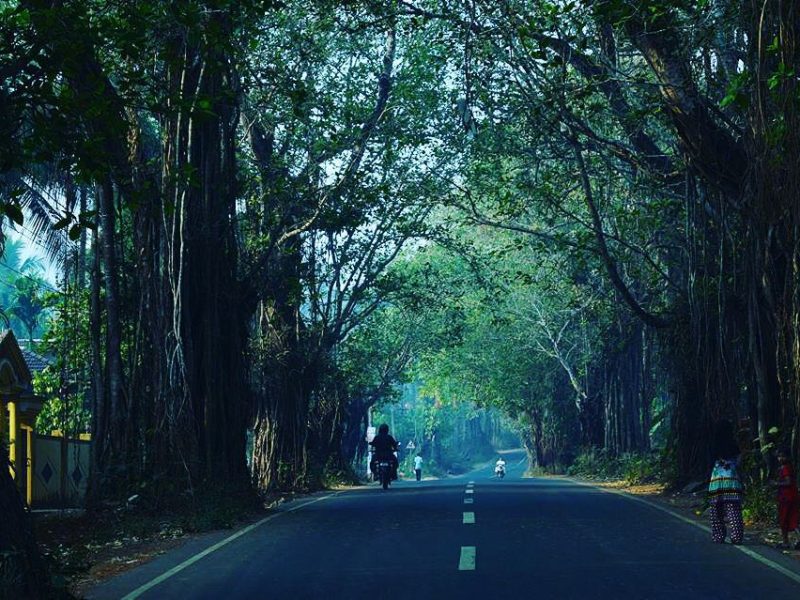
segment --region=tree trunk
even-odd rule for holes
[[[98,189],[98,199],[100,230],[100,257],[105,288],[106,344],[105,348],[106,358],[105,364],[107,385],[105,390],[108,396],[108,413],[104,416],[107,429],[109,451],[105,465],[107,484],[111,485],[112,494],[124,493],[129,467],[129,446],[126,434],[127,417],[129,412],[124,395],[124,379],[121,349],[122,339],[121,310],[119,286],[119,263],[117,257],[114,190],[110,180],[106,179]]]
[[[84,290],[86,279],[86,270],[87,228],[82,228],[80,234],[77,259],[76,272],[76,282],[79,290]],[[87,188],[82,185],[79,189],[79,210],[81,215],[87,212]]]
[[[102,313],[100,284],[100,248],[97,232],[93,236],[93,265],[90,275],[91,288],[90,303],[90,337],[92,360],[91,372],[92,378],[92,430],[93,436],[91,464],[87,504],[97,504],[101,497],[105,483],[106,457],[109,450],[109,430],[107,420],[108,409],[105,388],[104,365],[102,347]]]

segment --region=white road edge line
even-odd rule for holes
[[[143,594],[212,553],[270,521],[284,514],[295,511],[306,506],[337,496],[340,492],[331,494],[314,499],[268,516],[240,530],[226,538],[184,561],[126,595],[121,600],[134,600],[138,598]]]
[[[475,522],[475,513],[473,512],[463,512],[463,524],[474,524]]]
[[[569,478],[569,480],[581,485],[588,486],[601,491],[618,495],[633,501],[641,503],[670,515],[688,524],[710,533],[709,527],[684,516],[670,509],[648,500],[634,496],[623,491],[604,488]],[[794,572],[751,549],[743,545],[734,545],[730,545],[751,558],[780,573],[800,584],[800,574]]]
[[[471,570],[475,570],[476,566],[476,546],[462,546],[461,549],[458,570],[462,571]]]

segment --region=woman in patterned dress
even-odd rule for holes
[[[712,540],[716,543],[724,543],[727,532],[730,536],[732,544],[742,544],[744,530],[742,514],[743,487],[738,472],[738,467],[740,450],[735,440],[730,422],[724,421],[717,425],[715,437],[715,454],[716,460],[711,474],[708,491],[711,519]]]

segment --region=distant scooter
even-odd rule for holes
[[[506,472],[505,465],[503,464],[497,464],[494,471],[496,476],[501,479],[504,478]]]

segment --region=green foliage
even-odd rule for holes
[[[472,403],[451,397],[434,397],[426,394],[418,381],[402,386],[401,396],[395,402],[381,403],[373,413],[373,422],[376,426],[384,422],[390,425],[391,432],[400,443],[400,469],[408,478],[413,476],[413,459],[418,453],[424,458],[423,469],[425,475],[443,476],[465,472],[492,457],[497,449],[518,443],[514,435],[510,433],[508,423],[497,410],[475,407]],[[411,449],[406,448],[409,442],[413,442],[415,447]]]
[[[325,470],[323,477],[323,484],[325,488],[335,488],[345,486],[357,486],[362,480],[353,468],[343,469],[338,466],[328,465]]]
[[[32,339],[40,335],[42,331],[42,319],[47,315],[50,302],[48,294],[50,287],[42,276],[43,267],[41,261],[33,255],[23,259],[26,248],[21,239],[8,237],[5,242],[4,249],[0,263],[0,310],[9,320],[9,324],[23,343],[25,338]]]
[[[714,186],[695,182],[727,162],[684,155],[717,147],[716,138],[738,143],[744,131],[763,132],[761,142],[792,157],[793,116],[766,105],[792,105],[797,71],[781,51],[784,35],[767,35],[768,69],[751,63],[750,34],[733,5],[696,0],[494,3],[433,2],[406,3],[191,0],[181,2],[66,0],[55,11],[46,4],[5,2],[0,5],[3,77],[0,87],[0,211],[3,220],[20,225],[36,189],[61,197],[66,179],[89,187],[111,180],[121,204],[119,227],[126,367],[137,385],[148,361],[139,355],[143,310],[166,314],[180,303],[170,260],[179,255],[181,278],[195,255],[135,248],[149,226],[175,216],[178,203],[155,190],[191,191],[213,175],[190,161],[168,168],[184,152],[187,123],[211,123],[227,110],[240,117],[228,158],[236,160],[236,208],[227,215],[243,250],[229,267],[247,289],[241,306],[262,310],[247,365],[263,393],[277,367],[315,376],[298,404],[318,414],[296,416],[302,424],[349,412],[355,428],[366,407],[396,401],[400,382],[420,383],[420,436],[450,435],[448,417],[468,423],[475,407],[499,410],[515,419],[527,444],[549,465],[568,463],[582,443],[616,443],[586,425],[613,427],[587,410],[594,401],[612,417],[629,417],[650,430],[629,438],[664,445],[670,435],[674,380],[659,376],[635,415],[615,415],[607,383],[619,375],[622,354],[641,333],[630,310],[691,324],[694,331],[733,332],[710,353],[727,365],[727,346],[740,347],[740,322],[722,322],[747,297],[740,282],[754,261],[738,261],[753,231],[736,227],[760,210],[740,210]],[[39,426],[79,430],[87,426],[88,303],[83,293],[54,301],[41,350],[53,358],[53,367],[37,377],[37,389],[50,398]],[[22,277],[4,280],[0,308],[34,338],[46,317],[45,283],[18,264]],[[186,93],[174,84],[190,74],[183,62],[194,47],[202,47],[203,77],[223,68],[232,84],[215,93]],[[72,242],[94,227],[95,212],[43,205],[37,213]],[[643,378],[664,370],[681,380],[666,344],[644,357]],[[620,475],[636,480],[649,477],[650,462],[627,457]],[[138,268],[151,259],[164,281],[138,281]],[[751,359],[742,351],[730,370],[751,373]],[[764,86],[769,100],[751,112],[751,97]],[[797,247],[791,240],[771,240],[763,247]],[[164,226],[161,251],[177,243]],[[766,111],[765,123],[747,123],[751,113]],[[707,368],[706,380],[727,380],[717,369]],[[287,477],[294,465],[281,461],[274,469]],[[682,138],[696,130],[704,134],[703,144]],[[689,108],[668,106],[687,93]],[[687,347],[704,348],[716,345],[695,339]],[[764,222],[764,231],[792,230]],[[763,281],[791,280],[771,272]],[[180,369],[170,362],[170,384]],[[471,27],[462,28],[467,8]]]
[[[777,505],[774,488],[764,484],[753,483],[745,486],[744,500],[742,510],[744,522],[748,525],[756,523],[762,525],[773,526],[777,521]]]
[[[750,73],[746,71],[735,76],[731,81],[726,91],[726,94],[720,102],[720,106],[723,108],[733,105],[741,109],[745,109],[749,106],[750,90],[748,87],[752,85],[752,77]]]
[[[743,452],[740,465],[738,471],[744,487],[743,516],[746,524],[755,524],[773,526],[777,521],[777,506],[775,489],[771,484],[772,474],[768,466],[771,454],[781,443],[781,431],[776,427],[772,427],[768,432],[768,440],[762,449],[755,449]]]
[[[89,431],[91,419],[88,397],[90,392],[88,375],[91,367],[89,312],[89,291],[71,288],[66,294],[50,294],[47,299],[52,308],[51,317],[47,323],[43,339],[37,350],[49,358],[50,364],[42,371],[34,375],[34,390],[45,398],[45,404],[37,419],[36,427],[38,431],[46,434],[53,430],[59,430],[74,435]]]
[[[656,452],[648,453],[626,453],[619,456],[613,456],[604,450],[590,449],[580,453],[568,470],[569,475],[590,479],[601,480],[622,480],[629,485],[669,482],[674,472],[674,468],[668,455]]]
[[[65,400],[62,391],[61,375],[54,366],[50,366],[34,375],[34,388],[36,393],[44,397],[46,401],[36,421],[36,429],[41,433],[48,434],[54,430],[65,431],[72,435],[90,431],[91,414],[87,406],[84,392],[76,396],[67,395]]]
[[[30,275],[25,275],[17,278],[14,282],[15,291],[10,311],[25,327],[31,341],[35,332],[39,326],[41,318],[47,307],[45,298],[42,291],[45,286],[44,279]]]

